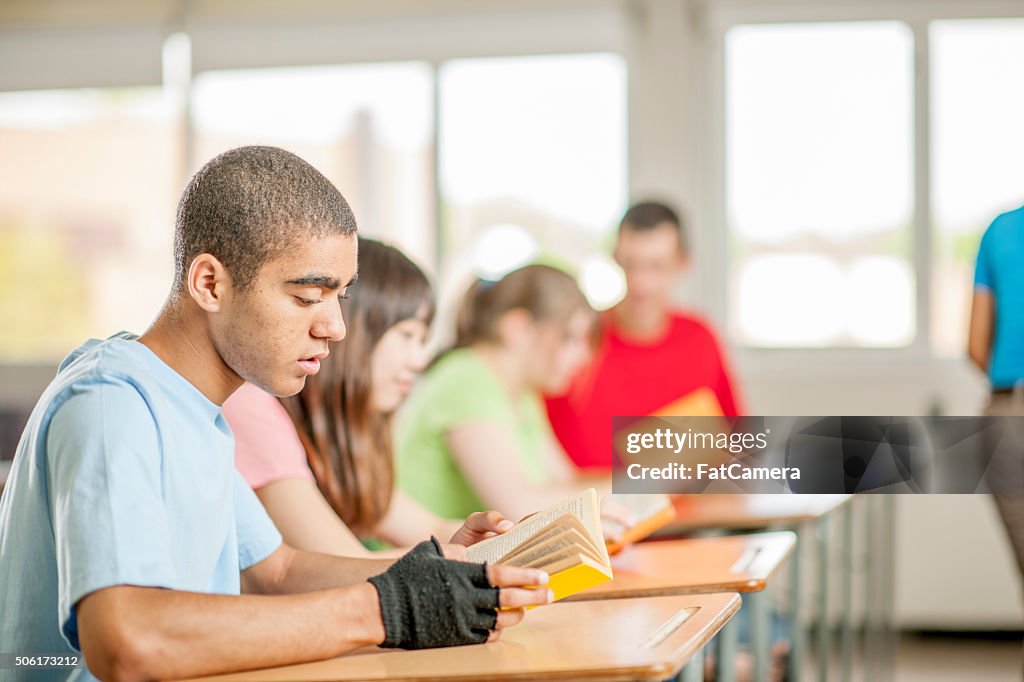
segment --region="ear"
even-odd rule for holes
[[[510,347],[517,347],[525,343],[530,343],[532,339],[532,334],[534,327],[534,320],[531,314],[523,308],[513,308],[504,313],[498,321],[498,333],[503,345]]]
[[[215,257],[206,252],[195,257],[192,262],[187,275],[187,285],[190,296],[200,308],[208,312],[220,312],[225,294],[229,291],[232,285],[231,277],[222,263]]]

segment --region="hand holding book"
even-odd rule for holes
[[[550,576],[550,586],[556,600],[612,579],[612,573],[600,521],[601,515],[597,492],[593,489],[588,489],[576,496],[526,518],[509,531],[482,541],[468,548],[467,553],[470,561],[545,570]]]

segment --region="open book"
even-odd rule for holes
[[[469,561],[543,569],[551,576],[548,587],[553,590],[555,601],[612,579],[612,571],[601,525],[599,497],[592,487],[574,497],[528,517],[506,533],[492,537],[468,547]]]
[[[627,545],[638,541],[650,535],[676,518],[675,508],[671,499],[667,495],[659,494],[614,494],[610,498],[628,508],[636,514],[638,521],[629,527],[621,529],[621,542],[608,541],[607,545],[608,553],[612,555],[617,554]],[[605,524],[615,523],[606,519]]]

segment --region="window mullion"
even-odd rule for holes
[[[913,20],[909,24],[913,34],[914,56],[913,130],[914,178],[913,247],[912,261],[914,265],[916,288],[916,333],[912,346],[918,351],[928,355],[931,351],[932,285],[931,276],[933,257],[932,241],[931,190],[931,131],[930,88],[931,82],[929,32],[928,20]]]

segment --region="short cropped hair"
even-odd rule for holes
[[[619,225],[619,233],[625,230],[644,231],[652,229],[663,224],[669,224],[676,228],[681,252],[686,253],[689,246],[685,227],[677,212],[666,204],[654,201],[644,201],[632,205],[623,216]]]
[[[263,265],[281,255],[298,240],[331,235],[355,235],[357,227],[353,212],[339,190],[310,164],[288,151],[270,146],[246,146],[227,151],[210,160],[191,178],[180,199],[177,210],[174,239],[175,280],[172,292],[177,295],[183,290],[188,269],[195,256],[205,253],[213,255],[226,267],[236,288],[243,289],[250,285]]]

